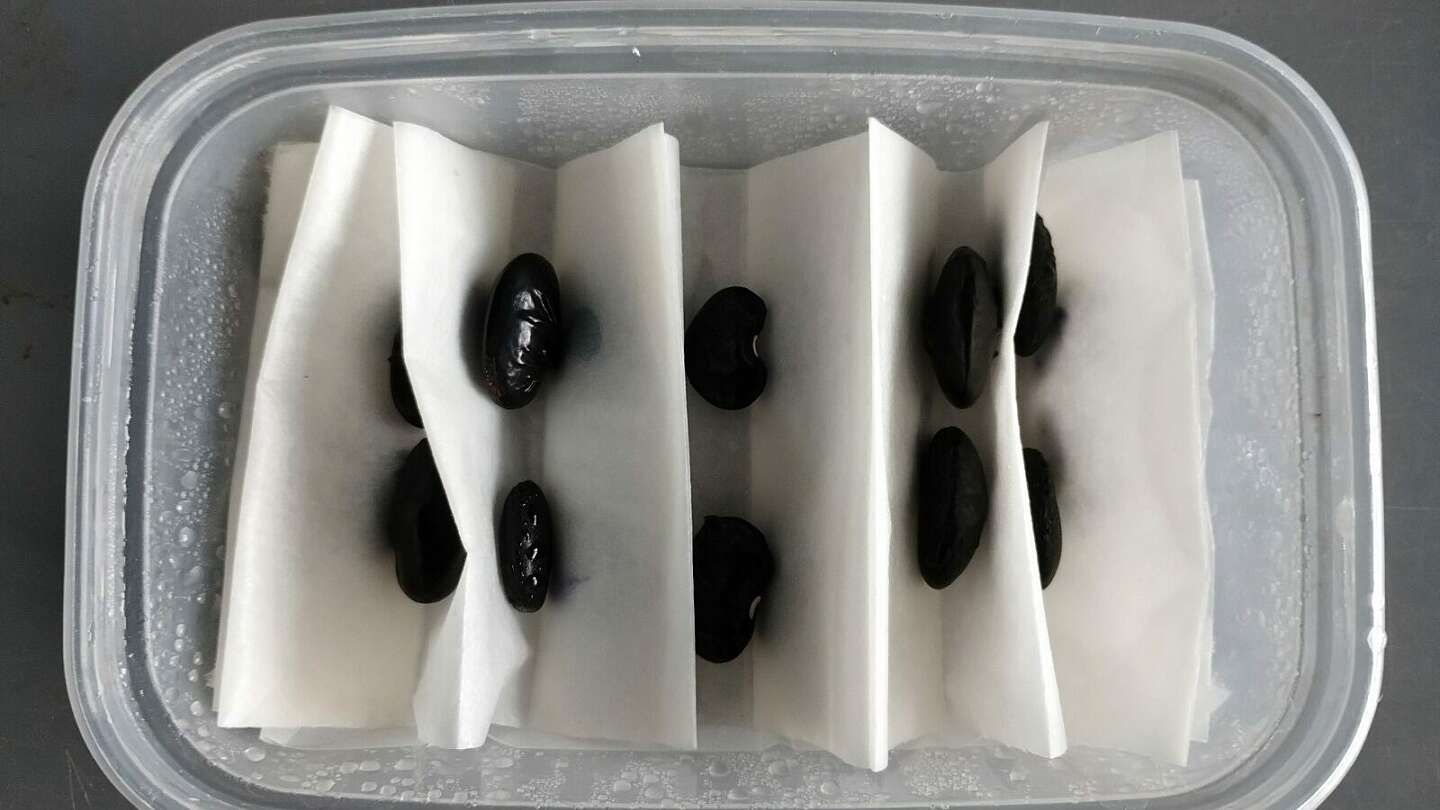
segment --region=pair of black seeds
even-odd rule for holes
[[[938,590],[949,586],[966,568],[976,552],[988,516],[989,492],[986,477],[978,452],[969,437],[957,427],[946,427],[937,432],[923,453],[919,475],[919,568],[925,583]],[[1061,554],[1062,536],[1056,491],[1047,461],[1039,450],[1025,447],[1022,453],[1042,590],[1050,585],[1057,573]]]
[[[433,603],[448,597],[457,586],[467,557],[427,439],[420,441],[408,455],[400,471],[388,510],[387,533],[396,558],[396,578],[403,592],[414,602]],[[496,538],[497,560],[502,589],[509,603],[519,611],[534,612],[544,604],[554,564],[554,529],[548,502],[536,483],[526,480],[512,488],[503,505]]]
[[[492,290],[481,335],[481,377],[489,394],[500,406],[511,410],[532,401],[546,372],[559,364],[562,335],[558,281],[550,263],[538,254],[524,254],[509,262]],[[397,579],[403,591],[414,601],[428,603],[445,598],[456,588],[466,557],[428,442],[423,439],[410,453],[400,471],[388,511],[388,535],[396,556]],[[524,481],[512,488],[505,501],[496,535],[497,562],[503,591],[512,606],[523,612],[536,612],[544,603],[554,565],[554,528],[547,499],[534,481]],[[401,336],[396,334],[390,359],[391,397],[398,412],[413,426],[423,426],[403,358]]]
[[[774,562],[763,533],[742,518],[707,516],[695,537],[693,547],[693,573],[696,650],[700,657],[716,664],[736,659],[752,639],[757,608],[774,575]],[[767,381],[767,368],[758,354],[757,343],[767,316],[766,304],[756,293],[743,287],[731,286],[712,295],[695,315],[685,333],[686,376],[699,395],[713,406],[730,411],[746,408],[762,394]]]
[[[988,516],[989,492],[984,469],[974,444],[960,428],[949,427],[937,432],[922,454],[918,480],[920,501],[918,556],[922,578],[933,588],[942,589],[959,577],[974,556]],[[935,288],[927,300],[924,318],[924,342],[938,381],[948,400],[957,407],[969,407],[980,397],[998,339],[1000,303],[998,289],[983,258],[969,247],[960,247],[947,259]],[[1057,271],[1052,239],[1042,219],[1036,215],[1030,266],[1014,340],[1019,356],[1033,356],[1053,330],[1057,315]],[[1058,568],[1061,540],[1058,506],[1046,459],[1037,450],[1026,448],[1023,453],[1042,588],[1049,586]]]
[[[981,394],[995,351],[999,333],[1001,304],[998,286],[985,260],[970,247],[959,247],[949,256],[926,303],[923,328],[925,346],[942,391],[955,407],[970,407]],[[1052,238],[1042,219],[1037,214],[1033,232],[1030,266],[1014,337],[1016,354],[1029,357],[1039,350],[1054,329],[1057,316],[1057,271]]]

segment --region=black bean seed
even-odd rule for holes
[[[514,486],[505,499],[496,538],[497,558],[502,588],[508,602],[517,610],[528,613],[538,611],[545,602],[554,566],[555,542],[553,523],[549,504],[542,490],[532,481],[526,480]]]
[[[953,252],[944,265],[937,283],[927,300],[924,317],[924,343],[941,388],[950,402],[960,408],[970,407],[978,398],[986,381],[998,338],[999,322],[999,304],[996,289],[985,260],[969,247],[960,247]]]
[[[415,602],[432,603],[445,598],[456,589],[466,558],[466,554],[427,440],[421,440],[408,455],[399,473],[388,511],[387,529],[390,543],[395,553],[397,579],[404,593]]]
[[[481,339],[481,375],[490,394],[501,407],[511,409],[522,407],[535,397],[545,373],[559,364],[563,337],[558,281],[554,269],[546,259],[536,254],[528,253],[514,258],[504,269],[491,293]]]
[[[1057,312],[1058,281],[1056,260],[1051,234],[1037,213],[1032,241],[1032,249],[1027,281],[1016,328],[1014,344],[1018,355],[1028,357],[1037,352],[1054,330]]]
[[[1031,516],[1034,532],[1042,589],[1048,587],[1057,573],[1062,549],[1062,538],[1060,518],[1056,492],[1047,461],[1041,452],[1032,448],[1024,448],[1023,454]]]
[[[774,575],[774,562],[764,535],[750,523],[738,517],[707,516],[694,539],[693,566],[697,655],[712,663],[726,663],[741,654],[753,635],[757,608]]]
[[[700,396],[716,407],[729,410],[743,409],[753,403],[762,393],[767,381],[767,369],[757,352],[758,337],[765,324],[767,309],[762,298],[745,287],[733,286],[719,291],[709,298],[693,318],[685,333],[685,358],[687,378]]]
[[[989,493],[984,469],[976,447],[966,434],[957,427],[946,427],[937,432],[922,455],[918,479],[919,491],[918,551],[920,573],[928,585],[937,590],[947,587],[962,573],[975,554],[988,515]]]
[[[397,331],[392,346],[389,363],[390,390],[393,404],[404,420],[416,428],[424,428],[403,356],[401,331]]]

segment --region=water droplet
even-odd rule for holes
[[[767,769],[772,776],[784,776],[789,770],[788,765],[783,761],[778,760],[771,763],[770,764]]]
[[[822,795],[829,796],[836,796],[839,792],[839,784],[832,780],[824,780],[819,786],[819,791]]]
[[[335,785],[334,780],[328,779],[318,779],[314,784],[314,789],[322,792],[331,790]]]
[[[181,487],[188,490],[197,488],[198,483],[198,472],[192,469],[187,471],[181,476],[180,483]]]
[[[506,769],[512,767],[514,763],[513,759],[507,756],[502,756],[497,758],[493,761],[492,766],[497,769]]]
[[[185,514],[190,512],[192,505],[189,500],[182,500],[177,503],[175,511],[181,514]]]
[[[374,782],[364,782],[360,787],[361,792],[369,793],[377,791],[378,785]]]
[[[722,761],[717,760],[711,762],[707,769],[708,774],[715,777],[722,777],[728,775],[731,771],[729,765]]]
[[[230,419],[234,414],[234,407],[229,401],[222,401],[217,408],[218,415],[223,419]]]
[[[485,795],[486,799],[494,801],[501,801],[510,799],[511,795],[509,791],[504,789],[496,789],[489,792]]]
[[[743,789],[737,787],[729,790],[727,794],[727,799],[734,801],[743,801],[749,798],[748,792]]]
[[[940,100],[926,100],[918,102],[915,106],[916,111],[923,115],[930,115],[942,110],[946,104]]]
[[[190,669],[187,673],[187,680],[192,683],[196,683],[199,679],[199,675],[198,670],[194,669]]]
[[[403,758],[396,761],[393,766],[395,770],[406,771],[415,769],[416,765],[415,760],[408,758]]]
[[[256,746],[249,746],[242,752],[245,758],[252,762],[258,762],[263,761],[266,757],[266,752],[262,747]]]
[[[184,584],[191,586],[198,585],[203,581],[205,572],[203,566],[195,565],[188,570],[184,576]]]
[[[364,760],[359,765],[359,770],[363,772],[372,772],[377,771],[381,768],[379,762],[374,760]]]
[[[189,711],[194,716],[201,716],[205,714],[206,708],[201,701],[195,700],[189,706]]]
[[[181,547],[188,547],[194,544],[198,535],[192,527],[186,526],[180,529],[177,536],[177,541]]]
[[[653,773],[647,773],[642,778],[642,784],[649,785],[657,784],[660,781],[659,776]]]
[[[652,786],[644,790],[643,794],[644,798],[651,800],[656,800],[662,797],[664,794],[663,790],[658,786]]]
[[[628,792],[633,789],[633,785],[628,780],[620,779],[613,783],[612,788],[613,791],[619,793]]]
[[[352,761],[344,761],[339,767],[339,771],[343,774],[352,774],[358,770],[358,764]]]
[[[397,792],[397,787],[388,784],[380,787],[379,791],[380,795],[389,796],[394,796]]]

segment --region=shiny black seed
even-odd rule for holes
[[[1016,328],[1014,344],[1018,355],[1028,357],[1038,351],[1054,329],[1057,312],[1058,282],[1056,260],[1051,236],[1041,217],[1036,215],[1030,262],[1026,286]]]
[[[559,365],[563,336],[558,280],[551,264],[541,256],[529,252],[516,257],[504,268],[491,294],[481,337],[481,375],[491,396],[502,408],[513,409],[526,405],[535,397],[545,373]]]
[[[747,521],[737,517],[707,516],[694,539],[693,566],[697,654],[709,662],[722,663],[732,660],[742,652],[754,634],[756,610],[774,575],[774,562],[763,534]]]
[[[969,407],[978,399],[986,381],[998,338],[999,321],[997,292],[985,260],[969,247],[960,247],[953,252],[944,265],[937,283],[927,300],[924,315],[924,342],[940,386],[949,401],[957,407]]]
[[[553,523],[548,501],[539,486],[528,479],[514,486],[504,501],[499,528],[496,534],[497,559],[502,588],[508,602],[516,609],[523,612],[537,612],[545,602],[554,566],[555,542]]]
[[[920,572],[926,583],[937,590],[947,587],[962,573],[975,554],[988,515],[989,493],[984,469],[976,447],[966,434],[957,427],[946,427],[937,432],[922,455],[918,479],[919,495],[918,555]]]
[[[430,603],[446,598],[456,588],[465,563],[466,555],[428,441],[422,440],[411,451],[400,470],[389,505],[387,527],[389,540],[395,554],[397,580],[407,596],[415,602]]]
[[[405,420],[414,427],[421,428],[423,425],[411,384],[403,356],[401,332],[397,331],[392,346],[389,362],[390,389],[392,400],[396,409]]]
[[[762,298],[747,288],[733,286],[717,291],[696,313],[685,333],[685,358],[687,378],[700,396],[716,407],[729,410],[743,409],[755,401],[764,390],[767,379],[767,369],[756,348],[758,337],[765,324],[767,309]]]
[[[1023,458],[1042,589],[1052,582],[1058,570],[1062,547],[1062,538],[1060,518],[1056,492],[1047,461],[1039,450],[1026,447],[1023,451]]]

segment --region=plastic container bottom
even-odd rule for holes
[[[213,36],[172,59],[133,94],[105,136],[92,170],[82,225],[71,405],[65,655],[73,709],[93,754],[124,793],[139,805],[283,808],[428,804],[624,806],[906,806],[1093,803],[1158,808],[1315,807],[1354,760],[1374,710],[1385,640],[1377,382],[1367,200],[1353,153],[1329,111],[1304,82],[1275,58],[1234,37],[1195,26],[1088,16],[927,6],[818,3],[648,6],[585,3],[382,12],[260,23]],[[492,742],[480,750],[293,751],[259,743],[254,732],[216,728],[206,677],[214,662],[229,485],[245,371],[264,193],[263,153],[278,140],[314,140],[331,102],[383,120],[414,120],[484,150],[554,166],[660,120],[678,137],[686,166],[740,167],[857,132],[873,114],[953,169],[978,165],[1036,119],[1051,119],[1049,157],[1062,158],[1173,129],[1179,131],[1186,176],[1201,181],[1217,292],[1208,472],[1216,539],[1215,675],[1231,694],[1184,769],[1110,751],[1076,748],[1054,761],[993,745],[895,752],[885,773],[851,770],[823,752],[519,751]]]

